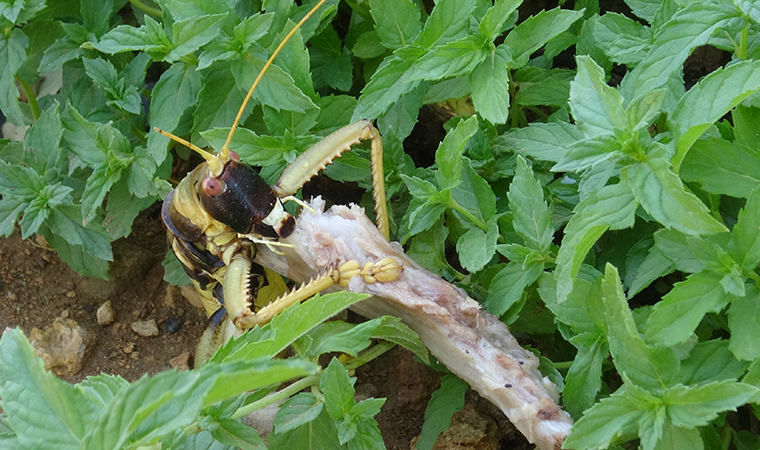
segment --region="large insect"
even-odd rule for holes
[[[301,301],[334,284],[346,286],[351,277],[361,275],[367,282],[395,280],[402,271],[401,265],[391,258],[361,265],[358,261],[343,261],[327,268],[308,283],[262,306],[257,306],[256,296],[271,300],[273,292],[284,291],[281,278],[252,261],[256,255],[256,245],[264,245],[275,251],[287,251],[287,246],[277,240],[290,236],[295,227],[295,218],[283,208],[283,201],[296,201],[303,204],[293,196],[303,185],[343,152],[362,140],[371,140],[373,191],[378,228],[388,239],[388,224],[382,161],[382,142],[376,128],[366,119],[340,129],[322,140],[295,159],[283,172],[274,186],[270,186],[254,169],[240,162],[238,155],[230,149],[230,143],[247,102],[267,69],[292,34],[323,4],[322,0],[299,22],[274,51],[249,91],[232,126],[226,141],[218,154],[213,154],[165,131],[154,130],[190,148],[206,160],[186,176],[166,198],[162,210],[162,218],[168,230],[169,244],[203,299],[206,311],[211,320],[196,353],[196,363],[207,360],[218,346],[235,334],[266,322],[291,304]]]

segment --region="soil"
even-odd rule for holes
[[[18,230],[9,238],[0,239],[0,328],[19,327],[29,336],[35,328],[41,330],[51,325],[56,318],[71,319],[85,330],[91,341],[78,372],[60,377],[74,384],[88,376],[102,373],[117,374],[130,381],[177,366],[192,365],[192,355],[206,324],[205,314],[182,297],[180,289],[168,285],[163,279],[162,263],[166,250],[165,230],[158,216],[159,205],[154,205],[137,217],[131,237],[114,242],[114,261],[110,269],[111,280],[107,282],[80,276],[59,259],[55,252],[32,239],[21,240]],[[381,413],[377,417],[387,448],[391,450],[409,449],[420,431],[429,397],[439,385],[439,373],[414,361],[411,352],[396,348],[369,364],[357,370],[357,397],[387,397]],[[440,438],[436,449],[533,449],[499,410],[472,391],[467,394],[468,407],[456,416],[450,433]],[[157,336],[143,337],[132,331],[131,323],[154,319],[160,331]],[[97,309],[110,300],[115,314],[115,321],[107,325],[98,325]],[[361,317],[350,313],[349,321],[361,321]],[[177,320],[182,325],[176,330]]]

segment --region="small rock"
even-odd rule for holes
[[[183,322],[181,319],[172,316],[166,319],[164,323],[164,327],[167,332],[171,334],[175,333],[181,329]]]
[[[16,294],[12,292],[8,292],[7,295],[8,299],[11,301],[15,301],[17,299],[17,295]]]
[[[85,302],[82,306],[83,310],[87,313],[91,313],[93,310],[94,309],[92,304],[88,302]]]
[[[140,355],[140,352],[136,351],[130,355],[130,357],[132,360],[136,360],[139,359]]]
[[[190,366],[189,364],[190,354],[188,351],[186,351],[170,359],[169,363],[171,367],[181,371],[182,370],[189,370]]]
[[[69,311],[70,310],[66,309],[62,311],[60,315],[61,318],[65,319],[69,317]]]
[[[110,300],[103,303],[98,309],[96,314],[97,318],[98,324],[102,326],[110,324],[115,320],[115,314],[112,307],[111,301]]]
[[[77,295],[78,294],[74,291],[68,291],[66,294],[67,297],[71,298],[75,298]]]
[[[134,352],[135,344],[134,342],[128,342],[122,349],[122,351],[126,354],[130,354]]]
[[[131,327],[134,332],[142,337],[157,336],[159,333],[158,327],[156,322],[153,318],[149,320],[132,322]]]
[[[30,340],[38,356],[42,358],[47,369],[51,370],[59,376],[74,375],[81,369],[84,358],[88,350],[88,346],[92,340],[88,335],[85,329],[72,320],[58,317],[53,323],[42,331],[34,327],[30,334]]]
[[[166,287],[162,301],[165,307],[170,308],[170,309],[174,307],[174,289],[176,289],[174,286],[167,284]]]

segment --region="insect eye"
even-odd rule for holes
[[[240,158],[238,154],[236,152],[232,151],[230,151],[229,154],[230,159],[236,162],[240,162]]]
[[[208,177],[203,179],[202,184],[203,191],[208,195],[213,196],[217,195],[222,192],[223,188],[223,183],[217,179],[212,177]]]

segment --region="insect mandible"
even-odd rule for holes
[[[301,20],[282,41],[272,54],[249,90],[226,139],[225,143],[217,154],[210,153],[181,138],[156,128],[158,132],[190,148],[206,160],[188,174],[167,196],[162,207],[162,219],[168,230],[169,244],[201,296],[209,319],[209,325],[196,351],[196,364],[208,359],[219,346],[234,335],[267,322],[290,305],[301,301],[334,284],[345,287],[353,276],[362,276],[366,282],[395,280],[404,268],[395,260],[388,258],[373,262],[344,261],[329,267],[308,282],[260,307],[253,305],[258,293],[272,281],[282,279],[254,262],[257,245],[264,245],[275,251],[287,251],[287,246],[277,240],[290,236],[296,226],[295,218],[284,209],[283,202],[294,201],[306,206],[293,196],[303,185],[353,145],[363,140],[370,140],[373,189],[377,226],[387,239],[389,234],[382,161],[382,142],[377,129],[366,119],[340,129],[320,141],[298,157],[284,170],[272,187],[252,168],[240,162],[239,156],[230,149],[230,143],[248,102],[267,69],[290,38],[326,0],[321,0]],[[269,291],[281,290],[270,286]]]

